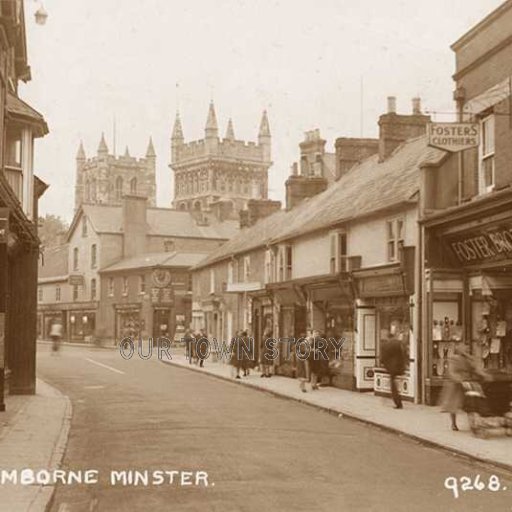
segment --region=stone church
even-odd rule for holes
[[[156,156],[152,140],[150,138],[145,157],[138,159],[130,155],[128,148],[122,156],[117,156],[110,154],[104,135],[102,135],[96,156],[87,159],[82,142],[79,147],[76,158],[75,212],[83,204],[121,205],[123,195],[133,195],[147,197],[149,206],[156,206]]]
[[[271,165],[271,137],[267,113],[263,112],[257,142],[236,140],[232,119],[229,120],[224,138],[220,138],[215,110],[213,102],[210,104],[205,129],[205,138],[197,141],[185,142],[180,116],[176,115],[171,141],[171,167],[174,172],[174,193],[173,208],[195,212],[214,212],[225,218],[237,218],[240,211],[246,208],[249,199],[264,200],[268,198],[268,171]]]

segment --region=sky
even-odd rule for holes
[[[36,143],[35,173],[51,186],[40,201],[40,212],[56,214],[70,222],[74,206],[75,156],[81,139],[88,157],[95,155],[103,131],[112,152],[113,148],[113,121],[116,117],[118,155],[128,146],[132,156],[143,157],[152,135],[157,155],[157,205],[169,208],[172,200],[172,172],[168,167],[170,159],[170,136],[176,111],[179,107],[186,141],[203,138],[209,100],[214,99],[221,137],[225,132],[228,119],[233,118],[236,139],[256,140],[262,111],[267,108],[272,135],[272,166],[269,172],[269,197],[283,200],[284,186],[292,162],[297,160],[305,131],[319,128],[328,152],[333,150],[336,137],[378,137],[378,116],[386,111],[386,96],[397,96],[397,112],[410,114],[412,97],[421,96],[423,109],[430,112],[436,121],[452,121],[455,58],[450,45],[503,1],[499,0],[300,0],[69,0],[43,0],[49,16],[46,25],[37,25],[34,20],[37,0],[25,0],[29,61],[32,71],[32,81],[20,87],[20,96],[45,115],[51,133]]]

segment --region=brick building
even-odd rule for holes
[[[209,107],[204,139],[185,143],[180,117],[177,113],[171,139],[171,167],[174,173],[174,193],[173,206],[178,209],[192,211],[213,211],[220,210],[224,217],[236,218],[239,211],[245,208],[249,199],[266,199],[268,192],[268,171],[271,165],[271,136],[267,113],[263,112],[258,135],[258,142],[246,142],[235,138],[233,124],[230,118],[224,139],[220,139],[216,115],[213,103]]]
[[[452,45],[456,60],[454,100],[456,100],[459,120],[476,123],[480,131],[478,147],[446,156],[439,165],[422,168],[422,234],[424,256],[423,265],[424,285],[422,289],[423,386],[422,393],[426,402],[435,403],[446,376],[447,360],[453,352],[455,341],[464,340],[472,353],[490,373],[500,379],[512,381],[512,127],[511,119],[512,33],[512,1],[505,2]]]

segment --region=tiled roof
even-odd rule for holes
[[[207,226],[199,225],[191,214],[187,212],[163,208],[147,208],[148,234],[171,237],[204,238],[226,240],[232,237],[238,232],[239,222],[230,220],[216,223],[211,222]],[[82,208],[85,214],[89,219],[97,233],[122,233],[122,206],[90,205],[84,204]]]
[[[68,244],[64,244],[59,246],[45,249],[42,257],[39,261],[38,278],[51,278],[65,276],[68,274]]]
[[[281,241],[362,217],[411,200],[418,191],[420,178],[419,165],[423,163],[440,161],[444,156],[445,152],[427,146],[426,137],[420,137],[406,142],[399,146],[391,156],[380,164],[377,155],[372,156],[353,168],[324,192],[306,200],[291,211],[281,211],[261,220],[251,227],[244,229],[235,237],[228,241],[202,261],[197,267],[201,267],[217,261],[275,242]]]
[[[204,253],[192,253],[170,252],[162,252],[158,253],[149,253],[122,260],[101,270],[101,272],[110,272],[146,268],[150,268],[158,266],[175,267],[190,267],[200,262],[204,257]]]

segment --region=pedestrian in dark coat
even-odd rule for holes
[[[405,355],[402,344],[400,340],[393,339],[383,343],[381,359],[383,364],[390,376],[391,392],[393,400],[395,404],[395,408],[399,409],[403,408],[403,406],[398,388],[397,377],[401,375],[405,372]]]
[[[236,370],[236,378],[240,380],[240,370],[245,367],[242,358],[242,349],[241,345],[243,340],[243,333],[239,331],[231,341],[231,356],[230,363]]]
[[[270,378],[271,376],[270,370],[274,354],[273,350],[273,346],[275,342],[273,339],[272,330],[270,329],[266,329],[263,335],[262,341],[260,349],[260,355],[261,377],[265,377]]]
[[[190,365],[192,361],[192,346],[195,342],[195,338],[192,334],[190,329],[186,329],[183,340],[184,340],[185,344],[186,352],[186,357],[189,363]]]

